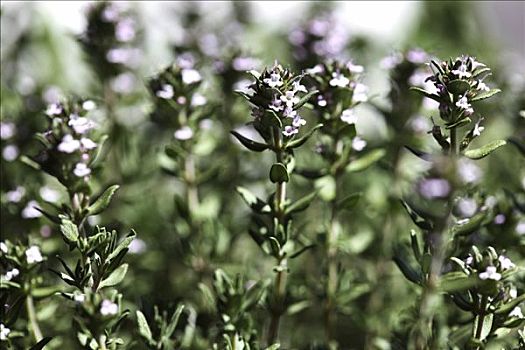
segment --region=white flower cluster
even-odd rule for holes
[[[28,264],[38,263],[43,261],[43,257],[38,246],[32,245],[34,246],[29,247],[25,252],[26,258]]]
[[[112,316],[117,314],[118,312],[118,305],[107,299],[104,299],[101,304],[100,311],[101,315],[106,316]]]
[[[502,277],[501,273],[499,272],[496,266],[487,266],[484,272],[479,273],[479,278],[483,280],[490,280],[499,281]],[[515,264],[508,258],[502,255],[498,257],[499,266],[499,271],[504,271],[514,268]]]
[[[3,324],[1,322],[0,325],[0,341],[4,341],[8,339],[9,333],[10,335],[11,330]]]
[[[9,271],[6,272],[5,276],[2,276],[2,280],[3,279],[7,281],[11,281],[14,278],[18,276],[20,272],[17,268],[14,268]]]

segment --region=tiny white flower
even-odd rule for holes
[[[296,97],[294,91],[287,91],[285,94],[280,96],[281,101],[285,102],[286,106],[288,107],[292,107],[299,102],[300,98]]]
[[[61,143],[59,144],[57,148],[60,152],[67,153],[72,153],[76,151],[80,148],[80,141],[73,138],[73,136],[69,134],[66,134],[62,139]]]
[[[457,101],[455,105],[460,108],[464,110],[466,115],[469,115],[473,113],[474,111],[470,103],[468,103],[468,100],[466,95],[464,95]]]
[[[14,190],[7,192],[6,195],[8,201],[11,202],[17,203],[22,199],[26,192],[25,188],[21,186],[16,186],[18,187]]]
[[[277,112],[282,110],[286,107],[283,104],[283,100],[281,99],[274,99],[270,105],[269,104],[269,108]]]
[[[477,85],[476,89],[480,91],[490,91],[490,89],[488,85],[481,81],[479,81]]]
[[[7,340],[9,333],[10,335],[11,330],[5,326],[6,325],[0,323],[0,340],[3,341]]]
[[[118,93],[124,94],[129,93],[133,91],[136,85],[136,76],[129,72],[125,72],[127,73],[122,73],[118,75],[110,81],[110,85],[112,90]]]
[[[72,127],[74,131],[78,134],[83,134],[92,129],[95,125],[93,122],[88,119],[84,117],[79,117],[78,115],[72,114],[68,123],[68,125]]]
[[[496,267],[492,266],[488,266],[484,272],[479,273],[479,278],[483,280],[491,279],[492,280],[499,281],[501,278],[501,274],[497,272],[497,271]]]
[[[118,41],[123,42],[128,42],[134,39],[136,34],[134,20],[130,18],[125,18],[118,22],[115,28],[115,37]]]
[[[163,84],[160,90],[156,91],[156,96],[163,99],[169,99],[173,98],[174,94],[173,86],[172,86],[169,84]]]
[[[340,119],[344,122],[350,124],[355,124],[357,121],[357,117],[353,109],[347,109],[345,111],[344,109],[340,117]]]
[[[303,85],[298,81],[294,81],[292,84],[293,89],[294,93],[297,92],[302,92],[307,93],[308,91],[304,85]]]
[[[47,186],[43,186],[39,191],[40,196],[46,201],[52,203],[58,201],[60,198],[60,192],[57,191]]]
[[[0,242],[0,251],[2,251],[5,255],[8,251],[8,249],[6,244],[4,243],[6,242]]]
[[[465,158],[459,160],[458,165],[458,174],[461,179],[464,183],[475,183],[481,180],[483,173],[481,169],[472,161]]]
[[[3,141],[12,137],[16,134],[16,125],[13,123],[8,123],[0,122],[0,137]]]
[[[193,130],[188,126],[184,126],[174,132],[174,137],[179,140],[188,140],[192,138],[193,136]]]
[[[517,293],[517,289],[513,287],[509,290],[509,296],[512,300],[513,299],[517,298],[518,294]]]
[[[420,49],[413,49],[409,51],[408,51],[406,57],[407,55],[407,60],[411,62],[416,64],[420,64],[425,63],[428,59],[428,55],[424,50]]]
[[[366,102],[368,99],[367,92],[368,94],[368,87],[365,85],[361,83],[357,83],[354,88],[352,100],[355,102]]]
[[[117,304],[110,301],[111,300],[104,299],[106,300],[103,300],[101,305],[100,312],[103,316],[116,315],[118,312],[118,306]]]
[[[27,203],[26,207],[22,210],[21,214],[22,218],[28,219],[37,218],[41,216],[43,214],[34,207],[37,207],[38,205],[37,201],[32,200]]]
[[[83,303],[85,300],[85,295],[83,294],[75,294],[73,298],[75,302],[79,303]]]
[[[298,133],[298,129],[292,126],[285,126],[285,128],[283,132],[282,132],[284,136],[291,137],[293,135]]]
[[[502,270],[504,270],[511,269],[515,267],[515,264],[508,258],[502,255],[498,257],[498,261],[500,262],[500,266]]]
[[[15,268],[14,268],[11,270],[6,272],[6,273],[5,277],[4,277],[6,281],[10,281],[14,278],[19,275],[19,270]]]
[[[476,212],[478,208],[477,202],[472,198],[461,198],[458,202],[458,207],[460,214],[464,217],[472,217]]]
[[[30,264],[41,262],[43,261],[43,258],[41,254],[40,249],[38,246],[34,246],[29,247],[25,252],[27,263]]]
[[[349,85],[350,81],[349,79],[339,72],[333,72],[332,74],[332,78],[329,82],[330,86],[337,87],[345,87]]]
[[[468,70],[467,66],[463,63],[456,69],[451,71],[453,74],[457,75],[460,79],[464,77],[468,78],[472,75],[471,74]]]
[[[281,77],[278,73],[271,73],[269,78],[262,79],[264,80],[262,81],[272,88],[278,87],[282,85],[283,85],[283,83]]]
[[[73,172],[75,176],[80,177],[84,177],[89,175],[90,173],[91,175],[91,170],[87,165],[87,164],[79,162],[79,163],[76,164],[74,169]]]
[[[465,263],[468,265],[472,265],[474,258],[473,260],[473,256],[470,255],[466,258]]]
[[[477,122],[474,127],[473,131],[473,135],[476,136],[480,136],[484,129],[484,127],[482,126],[480,126],[480,122]]]
[[[201,106],[206,104],[207,103],[207,99],[201,94],[199,93],[195,93],[192,97],[191,101],[191,105],[194,106]]]
[[[432,178],[428,179],[425,179],[420,182],[419,187],[419,191],[422,195],[424,197],[428,199],[438,198],[442,198],[446,197],[449,193],[451,188],[449,183],[447,180],[438,178]]]
[[[360,73],[364,72],[364,67],[360,65],[356,65],[351,61],[347,63],[347,67],[351,73]]]
[[[15,160],[17,159],[19,154],[19,150],[17,146],[13,145],[8,145],[3,149],[2,154],[2,155],[5,160],[10,162]]]
[[[356,136],[352,141],[352,149],[359,152],[360,151],[361,151],[366,147],[367,143],[367,142],[358,136]]]
[[[59,115],[62,113],[63,109],[61,104],[59,103],[53,103],[49,105],[48,105],[46,110],[45,113],[49,116]]]
[[[306,120],[301,117],[302,116],[297,115],[293,118],[292,125],[292,126],[298,128],[305,125],[306,124]]]
[[[523,318],[525,318],[520,307],[518,306],[516,306],[509,314],[510,317]]]
[[[187,100],[185,96],[181,96],[177,97],[176,102],[181,105],[182,105],[186,104]]]
[[[319,74],[324,72],[324,69],[323,65],[319,64],[311,68],[306,70],[307,73],[312,75]]]
[[[87,100],[83,102],[82,107],[84,110],[89,111],[94,110],[96,107],[96,103],[94,101],[90,100]]]
[[[129,253],[134,254],[138,254],[142,253],[146,250],[147,246],[145,242],[142,239],[136,238],[132,240],[128,248],[129,249]]]
[[[403,58],[402,54],[398,52],[395,52],[381,59],[380,64],[381,68],[386,69],[391,69],[395,67],[397,65],[402,62]]]
[[[505,223],[506,219],[505,215],[503,214],[498,214],[494,219],[494,223],[497,225],[501,225]]]
[[[91,139],[87,138],[83,137],[85,138],[81,138],[80,143],[82,147],[83,148],[87,150],[91,150],[97,147],[97,144],[93,141]]]
[[[200,74],[197,70],[191,69],[184,69],[181,71],[182,79],[183,83],[187,85],[188,85],[199,82],[202,78]]]
[[[519,235],[525,235],[525,219],[522,219],[517,223],[516,228],[516,233]]]

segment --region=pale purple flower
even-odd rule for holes
[[[284,110],[285,106],[283,104],[283,100],[281,99],[274,99],[270,105],[269,104],[269,108],[277,112],[280,111]]]
[[[340,119],[344,122],[348,124],[355,124],[357,121],[357,116],[354,111],[355,110],[349,109],[344,109],[340,117]]]
[[[337,87],[345,87],[349,85],[350,81],[349,79],[339,72],[333,72],[332,74],[332,78],[329,82],[330,86]]]
[[[363,73],[364,71],[364,67],[360,65],[356,65],[351,61],[349,61],[346,65],[346,66],[351,73],[358,73],[356,74]]]
[[[469,72],[467,67],[466,64],[462,63],[461,64],[457,69],[450,71],[455,75],[459,77],[457,78],[469,78],[471,75],[471,73]]]
[[[192,138],[193,136],[193,130],[188,126],[184,126],[174,132],[174,137],[179,140],[188,140]]]
[[[458,202],[458,207],[460,214],[464,217],[472,217],[476,212],[478,208],[476,201],[472,198],[461,198]]]
[[[87,100],[83,102],[82,107],[84,110],[89,111],[94,110],[96,107],[96,103],[94,101],[90,100]]]
[[[325,19],[313,19],[310,23],[308,29],[310,33],[315,35],[321,37],[325,36],[331,28],[332,24],[331,22]]]
[[[78,134],[83,134],[92,129],[95,127],[95,123],[91,121],[85,117],[81,117],[75,114],[71,114],[69,120],[68,125],[72,127],[74,131]]]
[[[413,118],[412,118],[409,123],[412,130],[417,133],[421,134],[425,133],[431,129],[431,124],[428,118],[423,116],[418,116]]]
[[[79,163],[76,164],[74,169],[73,172],[75,176],[80,177],[84,177],[89,175],[90,173],[91,175],[91,170],[87,165],[87,164],[79,162]]]
[[[59,103],[53,103],[49,105],[48,105],[46,110],[45,113],[46,114],[49,116],[59,115],[63,112],[63,108],[61,104]]]
[[[109,3],[103,11],[101,17],[103,21],[108,22],[116,22],[119,18],[122,12],[122,8],[115,3]]]
[[[176,59],[176,64],[182,69],[190,69],[194,67],[196,59],[195,58],[193,54],[189,52],[185,52],[180,54],[179,54]]]
[[[517,306],[509,313],[509,317],[514,317],[521,318],[519,319],[525,318],[520,307],[518,306]]]
[[[429,75],[427,71],[423,69],[417,69],[410,77],[408,81],[410,85],[414,86],[425,87],[426,79],[427,79]]]
[[[3,149],[2,154],[2,155],[5,160],[10,162],[15,160],[17,159],[19,154],[19,150],[17,146],[13,145],[8,145]]]
[[[34,246],[29,247],[25,252],[27,263],[30,264],[41,262],[43,261],[43,257],[38,246],[32,245]]]
[[[146,252],[147,246],[146,244],[142,239],[136,238],[132,240],[128,248],[129,249],[129,253],[134,254],[139,254],[144,252],[145,250]]]
[[[236,57],[232,62],[232,66],[234,70],[239,71],[248,71],[254,69],[259,65],[259,61],[258,60],[251,57]]]
[[[494,223],[497,225],[501,225],[505,223],[506,219],[505,215],[503,214],[498,214],[494,219]]]
[[[7,281],[11,281],[11,280],[19,275],[19,270],[17,268],[13,268],[12,270],[6,272],[6,276],[5,274],[4,279]]]
[[[17,186],[15,190],[10,191],[6,193],[6,197],[9,203],[10,202],[17,203],[22,199],[26,192],[25,188],[21,186]]]
[[[496,267],[492,266],[488,266],[484,272],[479,273],[479,278],[483,280],[491,279],[492,280],[499,281],[501,278],[502,277],[500,273],[498,273]]]
[[[423,197],[428,199],[441,198],[445,198],[449,193],[451,189],[449,182],[447,180],[438,178],[431,178],[427,179],[424,179],[420,182],[419,187],[419,191]]]
[[[51,236],[52,232],[52,230],[50,226],[48,225],[43,225],[40,230],[40,233],[42,237],[47,238]]]
[[[306,93],[308,92],[305,86],[303,85],[298,81],[294,81],[292,84],[292,89],[294,93],[298,92],[302,92]]]
[[[420,64],[425,63],[428,59],[428,55],[424,50],[417,48],[408,51],[406,56],[408,61],[415,64]]]
[[[91,150],[97,147],[97,144],[89,138],[83,137],[82,139],[81,137],[80,143],[83,149],[87,150]]]
[[[502,270],[504,270],[511,269],[515,267],[515,264],[508,258],[502,255],[501,254],[498,258],[499,263],[500,261],[500,266]]]
[[[306,39],[306,35],[305,34],[302,30],[298,29],[294,29],[289,33],[288,38],[291,44],[296,45],[296,46],[299,45],[303,44]]]
[[[473,136],[480,136],[484,129],[484,127],[482,126],[480,126],[481,121],[478,121],[475,125],[473,131]]]
[[[9,328],[4,325],[5,324],[0,323],[0,340],[3,341],[7,340],[9,335],[11,331]]]
[[[130,72],[126,72],[118,75],[110,81],[110,85],[112,90],[118,93],[126,94],[131,92],[134,90],[136,83],[136,79],[134,75]]]
[[[397,65],[402,62],[403,58],[402,54],[398,52],[396,52],[384,57],[380,62],[380,64],[381,68],[386,69],[391,69],[395,67]]]
[[[191,69],[183,69],[181,72],[182,80],[184,84],[188,85],[196,83],[201,81],[202,78],[200,74],[197,70]]]
[[[476,87],[477,90],[482,91],[490,91],[490,89],[488,85],[481,81],[479,81]]]
[[[283,82],[280,75],[277,73],[271,73],[269,78],[262,79],[264,80],[262,81],[272,88],[278,87],[284,84],[283,83]]]
[[[306,124],[306,120],[301,117],[302,116],[297,115],[293,118],[292,125],[292,126],[296,128],[300,128],[300,127],[305,125]]]
[[[106,54],[106,58],[108,62],[112,63],[121,64],[127,65],[133,67],[137,66],[140,61],[142,55],[140,50],[136,48],[130,48],[125,47],[121,48],[113,48],[109,50]]]
[[[56,86],[50,86],[45,89],[45,90],[42,95],[43,99],[46,103],[52,104],[58,104],[58,101],[62,93],[60,88]]]
[[[362,151],[366,146],[367,144],[367,142],[358,136],[357,136],[353,138],[352,143],[352,149],[353,149],[358,152]]]
[[[35,200],[32,200],[27,203],[26,207],[22,210],[21,214],[22,218],[26,219],[30,219],[37,218],[43,215],[42,214],[42,213],[35,208],[36,206],[37,208],[38,204]]]
[[[68,134],[66,134],[62,139],[61,143],[57,146],[58,151],[65,153],[72,153],[76,151],[80,148],[80,141],[76,139],[74,139],[72,135]]]
[[[483,174],[482,170],[472,161],[465,158],[463,158],[458,161],[458,166],[457,170],[459,176],[464,183],[475,183],[480,181]]]
[[[201,94],[199,93],[195,93],[192,97],[191,101],[191,105],[194,106],[202,106],[206,104],[207,103],[207,99]]]
[[[117,314],[118,312],[118,305],[109,300],[106,299],[102,301],[100,311],[101,315],[106,316],[112,316]]]
[[[177,97],[176,102],[181,105],[182,105],[186,104],[187,100],[185,96],[181,96]]]
[[[173,98],[174,94],[174,90],[171,84],[163,84],[161,87],[161,89],[156,91],[156,96],[163,99],[169,99]]]
[[[368,99],[367,92],[368,94],[368,87],[365,85],[361,83],[357,83],[354,87],[354,89],[352,99],[355,102],[366,102]]]
[[[311,68],[306,70],[307,73],[312,75],[324,73],[324,69],[323,65],[319,64]]]
[[[7,123],[1,122],[0,123],[0,137],[3,141],[12,137],[16,134],[16,125],[13,123],[5,122]]]
[[[295,92],[293,91],[286,91],[286,93],[285,94],[280,96],[281,101],[285,102],[286,106],[291,108],[292,107],[300,101],[299,97],[295,96]]]
[[[39,193],[42,199],[46,201],[46,202],[50,202],[52,203],[58,201],[60,198],[60,192],[57,191],[47,186],[44,186],[40,188]]]
[[[123,42],[128,42],[132,41],[135,37],[136,33],[135,28],[135,23],[133,19],[129,18],[125,18],[118,22],[115,29],[115,36],[118,41]]]
[[[298,133],[298,129],[292,126],[285,126],[285,128],[282,133],[283,133],[284,136],[290,137]]]
[[[468,103],[468,100],[466,95],[465,95],[461,97],[460,98],[455,104],[456,106],[465,111],[465,115],[469,115],[473,113],[474,111],[470,103]]]

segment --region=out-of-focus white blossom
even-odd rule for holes
[[[352,109],[345,109],[347,110],[343,110],[342,115],[341,113],[340,119],[344,122],[348,124],[355,124],[357,121],[357,117],[354,110]]]
[[[5,160],[10,162],[15,160],[17,159],[19,154],[19,150],[17,146],[13,145],[8,145],[3,149],[2,154],[2,155]]]
[[[118,305],[109,300],[106,299],[102,301],[100,311],[101,315],[106,316],[112,316],[117,314],[118,312]]]
[[[38,246],[32,245],[34,246],[29,247],[25,252],[27,263],[30,264],[41,262],[43,261],[43,257]]]
[[[353,149],[358,152],[363,150],[366,147],[367,143],[367,142],[358,136],[357,136],[353,138],[352,143],[352,149]]]
[[[28,219],[37,218],[41,216],[43,214],[34,207],[38,207],[38,203],[34,200],[32,200],[27,203],[26,207],[22,210],[21,214],[22,218]]]
[[[197,70],[191,69],[183,69],[181,72],[182,80],[184,84],[188,85],[193,84],[199,82],[202,78],[200,74]]]
[[[420,182],[419,187],[419,191],[423,197],[428,199],[439,198],[443,198],[447,196],[450,192],[451,188],[449,183],[447,180],[438,178],[430,178],[428,179],[424,179]]]
[[[72,135],[68,134],[66,134],[62,139],[60,144],[56,147],[60,152],[67,153],[72,153],[76,151],[80,148],[80,141],[76,139],[74,139]]]
[[[73,172],[75,176],[80,177],[84,177],[89,175],[90,173],[91,175],[91,170],[87,165],[87,164],[79,162],[79,163],[76,164],[74,169]]]
[[[16,126],[14,123],[4,122],[0,122],[0,137],[2,140],[6,140],[12,137],[16,134]]]
[[[479,278],[483,280],[491,279],[492,280],[499,281],[501,278],[501,274],[497,272],[497,271],[496,267],[492,266],[488,266],[484,272],[479,273]]]
[[[174,137],[179,140],[188,140],[192,138],[194,133],[193,134],[193,130],[188,126],[184,126],[174,132]]]

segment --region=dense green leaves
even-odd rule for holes
[[[105,190],[95,201],[91,203],[87,209],[88,215],[96,215],[100,213],[108,207],[110,203],[112,198],[117,190],[119,189],[120,185],[112,185]]]

